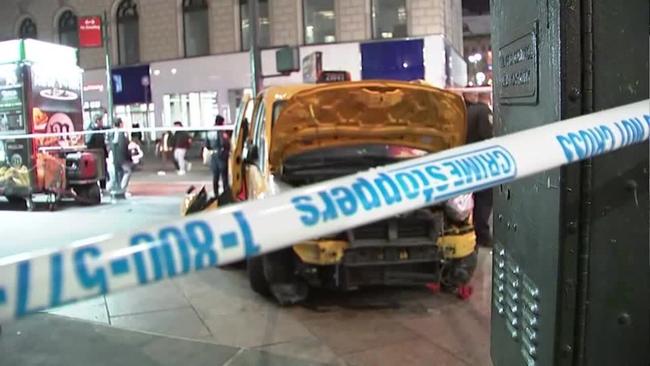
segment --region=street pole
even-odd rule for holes
[[[258,4],[258,0],[248,0],[249,10],[249,27],[250,47],[251,81],[251,86],[253,97],[256,97],[262,87],[261,53],[258,42],[258,29],[259,25]]]
[[[112,126],[113,122],[113,98],[112,94],[111,61],[110,49],[109,45],[110,39],[108,29],[108,17],[106,12],[103,13],[102,29],[102,33],[105,59],[106,77],[107,103],[107,117],[109,126]]]
[[[106,78],[107,102],[107,122],[110,129],[114,124],[113,118],[114,112],[112,89],[111,65],[110,44],[110,38],[108,28],[108,19],[107,12],[104,10],[102,25],[102,34],[105,58]],[[113,177],[110,177],[111,184],[110,191],[112,196],[118,192],[119,185],[117,177],[119,169],[116,157],[117,152],[115,136],[110,136],[105,136],[110,139],[110,150],[112,151],[113,161]]]

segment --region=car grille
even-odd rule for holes
[[[434,212],[424,209],[403,216],[395,217],[355,228],[348,231],[348,238],[352,246],[355,246],[355,242],[374,240],[378,240],[385,244],[385,241],[391,242],[404,239],[426,239],[427,241],[436,240],[441,230],[443,222],[443,217],[441,212]]]

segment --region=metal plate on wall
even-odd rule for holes
[[[514,39],[504,44],[498,51],[497,67],[500,67],[500,76],[497,81],[499,86],[497,89],[502,104],[537,104],[538,100],[538,58],[537,35],[537,20],[528,25],[523,32],[516,32]]]

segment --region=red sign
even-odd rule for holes
[[[102,47],[102,24],[101,17],[97,16],[89,16],[85,17],[79,17],[79,45],[83,48],[98,47]]]

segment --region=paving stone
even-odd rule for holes
[[[199,339],[211,336],[210,332],[192,308],[188,307],[178,309],[158,311],[133,315],[120,316],[111,318],[112,325],[127,329],[157,333],[163,335]]]

